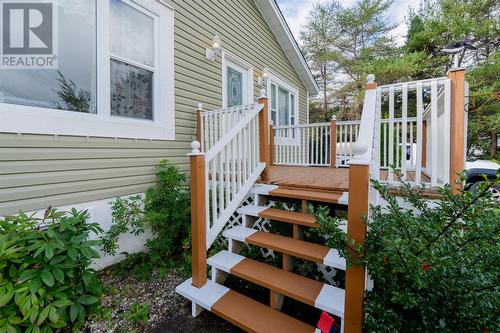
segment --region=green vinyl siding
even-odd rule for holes
[[[257,79],[265,67],[299,90],[300,123],[306,122],[306,92],[304,86],[252,0],[210,1],[171,0],[166,2],[175,9],[174,60],[176,141],[158,141],[104,138],[0,133],[0,215],[16,213],[20,210],[25,211],[43,209],[49,205],[60,206],[142,192],[155,183],[154,166],[162,159],[167,159],[179,166],[182,171],[188,172],[188,160],[185,155],[189,150],[189,145],[195,133],[195,106],[201,101],[206,109],[220,108],[222,103],[222,76],[220,55],[214,63],[205,58],[205,48],[209,46],[214,35],[219,34],[224,49],[252,65],[254,72],[254,98],[258,97],[261,88],[257,84]]]

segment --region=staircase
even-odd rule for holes
[[[175,289],[178,293],[192,301],[193,307],[193,316],[200,312],[200,307],[213,312],[243,329],[250,332],[319,332],[316,328],[306,324],[284,314],[279,311],[284,297],[288,297],[304,303],[343,319],[345,291],[334,286],[304,277],[289,271],[292,267],[279,268],[241,256],[238,252],[242,244],[252,245],[282,253],[284,257],[284,266],[287,266],[291,258],[300,258],[342,270],[346,270],[346,262],[337,251],[326,246],[303,241],[300,236],[304,228],[314,228],[318,226],[315,216],[305,212],[297,212],[257,205],[244,205],[237,210],[242,217],[243,224],[225,230],[222,234],[228,241],[228,250],[224,250],[207,259],[207,263],[211,268],[212,279],[202,288],[193,287],[191,280],[187,280]],[[309,201],[328,203],[341,203],[345,194],[283,188],[275,185],[255,184],[250,191],[254,203],[286,199],[301,200],[304,209]],[[227,273],[269,289],[270,293],[270,306],[264,305],[223,286]],[[287,223],[293,226],[294,234],[292,238],[257,230],[252,228],[256,218],[263,218],[276,222]]]
[[[370,74],[366,90],[361,121],[336,124],[334,118],[331,124],[289,127],[279,130],[269,125],[268,101],[263,90],[257,104],[211,111],[198,110],[197,141],[193,142],[190,155],[192,223],[192,277],[177,287],[175,291],[192,302],[192,315],[197,317],[204,309],[212,312],[248,332],[322,332],[317,328],[280,312],[285,297],[292,299],[333,315],[342,332],[361,332],[363,323],[363,299],[369,280],[363,267],[353,265],[348,267],[336,249],[303,240],[303,234],[309,229],[319,227],[315,216],[307,211],[308,203],[334,204],[347,210],[347,220],[340,227],[356,245],[365,243],[366,226],[362,219],[369,214],[369,204],[378,204],[378,194],[370,187],[370,179],[380,180],[380,169],[395,159],[397,172],[405,177],[409,169],[416,170],[416,178],[420,181],[420,172],[431,180],[430,186],[451,179],[450,174],[437,169],[437,158],[444,158],[440,163],[450,163],[448,129],[439,140],[437,130],[433,128],[429,137],[446,152],[438,155],[436,145],[425,147],[424,118],[428,112],[429,124],[438,124],[438,115],[449,121],[450,110],[450,80],[437,79],[402,84],[403,98],[402,119],[394,118],[394,100],[396,85],[378,87]],[[332,170],[348,165],[349,169],[342,169],[343,180],[348,170],[348,187],[344,192],[336,189],[323,190],[313,186],[294,186],[280,184],[270,178],[270,167],[276,158],[277,164],[292,166],[315,165]],[[336,270],[345,271],[345,290],[292,272],[296,258],[327,266]],[[228,288],[224,284],[228,274],[269,289],[269,304],[264,304]],[[242,256],[240,250],[246,244],[282,254],[283,260],[280,268]],[[291,225],[293,232],[291,238],[254,228],[257,218]],[[406,115],[408,87],[414,86],[417,92],[417,118],[410,118]],[[218,237],[227,239],[228,247],[207,259],[207,252]],[[301,211],[290,211],[268,204],[288,200],[301,202]],[[402,148],[407,146],[409,128],[410,145],[416,137],[416,157],[411,157],[412,164],[408,164]],[[382,95],[389,92],[389,120],[381,119]],[[426,110],[421,100],[424,85],[429,85],[432,100]],[[228,221],[235,212],[241,216],[241,224],[228,227]],[[422,156],[428,150],[430,157],[430,167],[422,162]],[[396,173],[389,169],[386,174],[389,185]],[[457,104],[455,112],[463,112],[463,105]],[[211,267],[211,279],[207,279],[207,267]],[[251,196],[251,205],[243,199]],[[443,85],[444,96],[437,85]],[[340,133],[340,147],[338,141],[337,128]],[[442,112],[438,112],[440,104],[444,106]],[[413,124],[417,130],[413,137]],[[387,145],[387,127],[389,140]]]

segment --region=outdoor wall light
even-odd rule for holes
[[[267,68],[264,68],[263,72],[262,77],[258,77],[258,84],[263,87],[267,86],[267,83],[269,79],[269,74]]]
[[[221,41],[217,34],[215,35],[212,42],[212,47],[210,48],[206,48],[206,58],[212,61],[215,61],[216,56],[221,53]]]

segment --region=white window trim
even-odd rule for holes
[[[223,49],[221,54],[222,76],[222,107],[225,108],[227,107],[227,80],[226,67],[229,63],[233,63],[247,71],[247,87],[246,91],[243,96],[243,104],[249,104],[253,102],[254,91],[253,80],[253,66],[249,63],[240,58],[233,54]]]
[[[270,107],[272,102],[271,100],[272,96],[271,91],[271,84],[275,84],[291,92],[295,97],[295,103],[293,112],[295,120],[295,125],[298,125],[300,123],[299,114],[299,100],[300,102],[299,90],[294,86],[285,80],[276,75],[269,71],[268,75],[269,79],[267,81],[267,92],[269,100]],[[271,110],[269,113],[269,121],[271,121]],[[277,115],[277,119],[279,119],[278,117]]]
[[[61,135],[146,139],[165,140],[175,140],[174,76],[174,13],[173,9],[161,2],[154,0],[125,0],[133,3],[135,8],[142,7],[148,11],[160,16],[156,27],[155,40],[155,62],[162,59],[154,66],[158,69],[155,73],[154,108],[154,121],[110,116],[110,68],[109,35],[108,31],[109,21],[109,2],[98,0],[97,5],[97,27],[105,27],[106,34],[98,28],[96,37],[97,47],[97,114],[90,114],[61,110],[3,103],[0,102],[0,132]]]

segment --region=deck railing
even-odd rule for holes
[[[360,121],[336,121],[334,118],[331,122],[308,124],[304,124],[281,126],[274,126],[274,144],[271,148],[274,152],[274,164],[278,165],[299,166],[347,166],[347,162],[353,155],[352,145],[357,139]],[[333,136],[331,130],[335,128]],[[336,156],[332,161],[332,155]]]
[[[381,101],[378,112],[382,114],[381,143],[381,167],[388,169],[387,182],[393,182],[400,178],[418,183],[425,183],[431,186],[450,182],[450,118],[451,98],[450,81],[447,77],[428,80],[418,81],[381,86],[377,90]]]
[[[267,175],[265,166],[269,165],[268,102],[264,92],[258,103],[213,111],[203,111],[201,105],[198,106],[197,115],[198,119],[197,136],[202,142],[195,141],[191,144],[192,150],[190,154],[191,198],[193,277],[193,285],[199,288],[206,284],[206,252],[218,236],[259,177],[265,180]]]
[[[207,111],[203,109],[201,105],[198,105],[197,116],[198,131],[197,140],[201,145],[201,151],[204,152],[210,150],[214,145],[220,141],[223,136],[227,133],[247,115],[257,104],[247,104],[249,105],[244,105]]]

